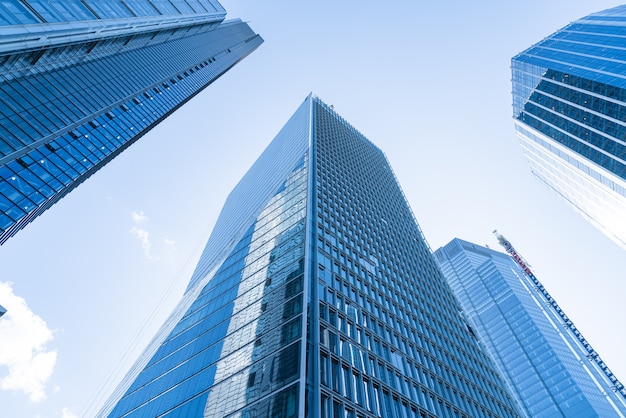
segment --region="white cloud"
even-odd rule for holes
[[[78,418],[78,415],[74,414],[68,407],[64,407],[62,410],[62,418]]]
[[[56,362],[57,350],[48,351],[45,345],[54,339],[53,331],[48,328],[44,320],[32,312],[23,298],[16,296],[13,292],[12,283],[0,282],[0,299],[7,312],[0,320],[0,365],[6,366],[7,374],[0,373],[0,389],[15,391],[21,391],[28,395],[31,402],[39,402],[46,399],[45,386],[52,374]],[[2,367],[0,371],[5,371]]]
[[[131,215],[135,224],[130,230],[130,234],[136,237],[140,241],[145,257],[150,260],[159,260],[151,251],[152,244],[150,240],[150,233],[145,229],[138,226],[145,222],[149,221],[149,218],[145,215],[143,211],[133,211]]]
[[[131,214],[131,215],[135,224],[140,224],[150,219],[145,215],[143,211],[133,211]]]
[[[147,230],[140,228],[134,225],[129,232],[139,240],[141,244],[145,257],[150,260],[156,260],[159,258],[152,254],[151,249],[152,245],[150,239],[150,234]]]
[[[168,238],[164,239],[164,243],[169,246],[173,246],[175,245],[175,241],[174,240],[166,239]]]

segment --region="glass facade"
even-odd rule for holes
[[[607,378],[592,360],[589,352],[565,324],[551,300],[546,299],[536,286],[512,258],[505,254],[455,238],[450,243],[436,251],[435,255],[474,330],[496,363],[526,417],[626,417],[626,399]]]
[[[623,221],[626,203],[626,6],[619,6],[584,18],[570,24],[512,59],[513,107],[516,132],[535,176],[551,188],[579,213],[619,245],[626,249],[626,225]]]
[[[434,260],[384,154],[319,99],[309,96],[229,196],[180,304],[102,410],[99,416],[282,417],[362,418],[367,417],[519,417],[515,405],[489,357],[482,351]]]
[[[4,40],[0,47],[0,245],[165,118],[259,46],[263,40],[240,20],[223,21],[224,13],[218,2],[205,0],[63,1],[15,1],[0,3],[0,37]],[[21,6],[23,14],[17,12]]]

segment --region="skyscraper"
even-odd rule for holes
[[[100,416],[277,417],[501,417],[518,416],[515,406],[489,358],[479,347],[434,260],[384,154],[317,97],[308,97],[230,194],[179,305],[101,411]]]
[[[534,175],[553,190],[581,215],[619,245],[626,248],[626,115],[626,5],[593,14],[572,23],[516,56],[512,59],[513,109],[516,132]]]
[[[12,0],[0,2],[0,163],[0,245],[125,149],[259,46],[263,41],[247,24],[237,20],[224,21],[225,11],[216,0]]]
[[[508,255],[455,238],[444,247],[437,250],[435,255],[473,328],[496,363],[526,417],[626,417],[626,390],[592,348],[518,255],[521,265],[517,263]]]

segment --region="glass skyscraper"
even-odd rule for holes
[[[179,305],[101,411],[99,416],[122,417],[310,417],[333,418],[398,417],[404,418],[445,417],[519,417],[513,401],[495,367],[476,340],[431,253],[384,154],[329,107],[312,95],[308,97],[230,194]]]
[[[626,114],[626,5],[593,14],[572,23],[516,56],[512,60],[513,108],[516,131],[533,173],[538,179],[550,187],[580,214],[620,246],[626,250]]]
[[[552,298],[539,282],[534,282],[510,256],[460,239],[454,239],[444,247],[436,250],[435,255],[474,330],[496,363],[523,412],[528,418],[555,417],[626,417],[626,391],[619,381],[611,381],[607,376],[612,374]]]
[[[0,245],[161,121],[259,46],[263,40],[240,20],[224,21],[226,12],[216,0],[9,0],[0,2]]]

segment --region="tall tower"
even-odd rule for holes
[[[225,11],[216,0],[14,0],[0,3],[0,245],[125,149],[259,46],[263,40],[240,20],[224,21]]]
[[[455,239],[434,253],[442,270],[478,336],[496,363],[523,412],[528,418],[553,417],[626,417],[626,390],[595,352],[518,255],[519,264],[506,254],[458,239]]]
[[[384,154],[319,99],[309,96],[231,193],[226,202],[180,304],[102,410],[99,416],[279,417],[511,417],[519,415],[493,364],[480,348],[434,260]]]
[[[513,109],[516,132],[534,175],[553,190],[581,215],[626,250],[626,127],[626,6],[618,7],[593,14],[572,23],[516,56],[512,59]]]

